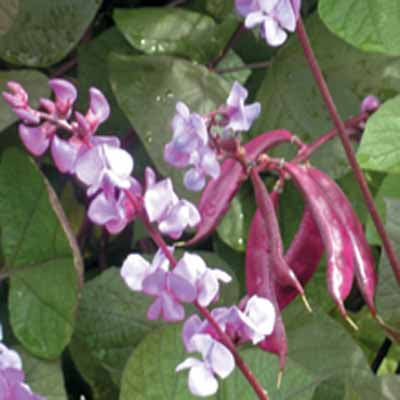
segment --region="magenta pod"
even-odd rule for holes
[[[296,234],[285,256],[286,261],[304,288],[316,271],[324,252],[324,245],[318,227],[315,222],[308,205],[306,205],[300,225]],[[292,302],[299,293],[291,287],[282,287],[278,285],[276,289],[279,307],[282,309]]]
[[[374,303],[374,296],[377,283],[377,277],[374,266],[374,260],[371,249],[366,239],[361,223],[346,196],[337,184],[329,177],[320,171],[314,168],[309,168],[308,173],[319,185],[329,198],[332,204],[334,204],[337,215],[346,226],[354,249],[355,265],[355,275],[358,286],[365,301],[373,316],[376,317],[376,309]]]
[[[248,241],[246,251],[246,284],[247,292],[249,296],[256,294],[270,300],[274,306],[276,314],[276,322],[272,334],[267,337],[260,345],[262,349],[268,352],[276,354],[279,358],[280,368],[282,372],[285,366],[287,351],[287,341],[285,329],[277,300],[275,287],[276,283],[273,270],[271,267],[269,242],[269,238],[266,231],[260,211],[257,210],[250,227]],[[278,194],[275,192],[270,196],[277,201]]]
[[[274,206],[270,196],[266,188],[257,171],[253,168],[250,174],[255,194],[256,203],[262,217],[262,221],[269,241],[270,253],[270,265],[273,270],[280,285],[285,286],[290,286],[296,289],[299,294],[305,299],[303,288],[293,272],[288,265],[283,255],[283,245],[278,222]],[[309,309],[309,307],[306,301],[305,302]]]
[[[221,167],[221,172],[220,177],[215,180],[210,180],[202,194],[199,203],[198,208],[202,218],[194,237],[187,242],[186,245],[193,245],[204,239],[213,232],[222,218],[228,210],[233,197],[237,194],[242,182],[247,178],[247,171],[244,171],[243,167],[237,160],[229,159],[224,161]],[[293,136],[289,131],[283,130],[278,130],[265,133],[256,137],[243,146],[246,152],[246,160],[249,162],[255,161],[260,154],[283,142],[287,142],[292,140]]]
[[[327,195],[313,179],[309,176],[307,167],[286,163],[285,169],[293,179],[296,185],[302,193],[308,206],[319,229],[327,254],[327,282],[328,290],[338,307],[343,317],[352,325],[356,328],[354,324],[349,317],[344,306],[344,301],[350,293],[352,287],[354,276],[354,255],[353,248],[349,234],[346,228],[332,207],[332,203]]]

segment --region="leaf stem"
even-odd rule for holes
[[[390,339],[386,338],[385,339],[380,348],[376,356],[371,365],[371,369],[374,374],[378,372],[380,366],[387,355],[392,345],[392,341]]]
[[[246,363],[239,354],[234,344],[226,333],[221,328],[218,323],[213,317],[207,308],[201,306],[197,303],[195,303],[196,308],[203,317],[208,320],[210,324],[214,327],[218,334],[221,342],[230,350],[235,360],[236,364],[255,392],[260,400],[269,400],[267,393],[258,381]],[[146,216],[141,216],[146,228],[156,244],[160,247],[170,262],[173,268],[177,265],[177,262],[161,235],[151,224]]]
[[[225,46],[217,56],[216,58],[212,60],[208,63],[208,67],[210,70],[214,70],[227,54],[228,52],[233,46],[242,33],[244,32],[245,28],[243,23],[240,23],[235,31]]]
[[[382,221],[378,212],[366,180],[360,167],[356,159],[350,140],[346,132],[346,128],[339,114],[312,48],[301,17],[300,16],[297,26],[297,36],[300,43],[303,48],[304,54],[324,101],[331,118],[337,130],[350,165],[361,190],[368,210],[373,220],[377,230],[382,240],[383,246],[386,252],[399,285],[400,283],[400,264]]]

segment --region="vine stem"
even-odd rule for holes
[[[249,367],[239,354],[234,344],[226,333],[221,328],[218,323],[213,317],[207,308],[201,306],[195,302],[195,306],[199,312],[214,328],[217,332],[221,341],[231,352],[235,360],[236,364],[255,392],[260,400],[269,400],[267,393],[252,372]],[[170,262],[173,269],[177,264],[177,262],[164,240],[158,231],[152,226],[147,217],[143,214],[142,219],[146,228],[154,241],[161,249]]]
[[[312,48],[301,17],[300,17],[297,24],[297,37],[303,49],[305,57],[308,63],[331,118],[336,128],[350,165],[363,195],[364,200],[378,232],[382,240],[382,243],[398,282],[400,285],[400,264],[382,221],[378,212],[366,180],[360,167],[356,159],[350,140],[346,132],[346,128],[338,112],[327,84],[321,70]]]

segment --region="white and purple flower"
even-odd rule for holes
[[[250,29],[260,25],[260,33],[270,45],[275,47],[283,44],[286,40],[288,35],[287,32],[294,32],[300,13],[301,0],[236,0],[236,8],[239,14],[245,18],[245,26]]]

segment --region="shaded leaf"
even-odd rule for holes
[[[6,267],[11,279],[9,298],[9,306],[11,325],[16,336],[33,354],[46,358],[56,358],[68,343],[72,334],[81,281],[82,265],[79,251],[69,228],[64,214],[53,191],[43,178],[36,166],[21,152],[11,149],[3,154],[0,170],[0,223],[2,227],[2,244]]]

